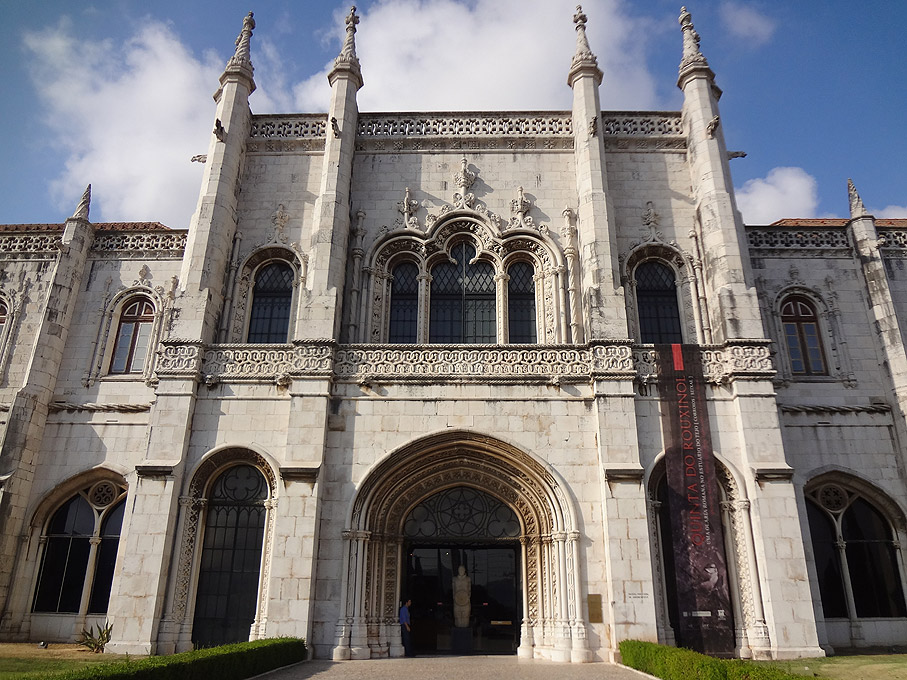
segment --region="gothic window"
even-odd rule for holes
[[[33,611],[52,613],[105,613],[107,609],[125,506],[123,498],[124,489],[109,481],[102,481],[68,499],[51,517],[41,538],[43,548],[37,585],[33,603]]]
[[[509,279],[508,284],[508,321],[509,343],[533,343],[537,342],[534,267],[528,262],[521,261],[513,264],[508,270]]]
[[[418,291],[418,268],[416,264],[409,262],[404,262],[394,267],[391,288],[390,319],[388,342],[393,343],[417,343]]]
[[[3,332],[5,329],[8,318],[8,311],[6,305],[0,300],[0,338],[3,338]]]
[[[807,492],[807,514],[823,611],[826,618],[867,618],[907,616],[902,582],[896,552],[893,530],[889,521],[872,503],[861,495],[838,484],[828,483]]]
[[[248,640],[255,617],[258,596],[266,514],[265,501],[268,495],[268,485],[262,473],[255,466],[244,464],[228,468],[214,480],[208,497],[193,627],[192,640],[197,646],[204,647]]]
[[[281,261],[272,261],[259,269],[256,275],[253,290],[247,343],[286,343],[288,339],[293,290],[294,271],[290,265]]]
[[[671,268],[660,262],[649,260],[636,267],[634,275],[640,335],[639,342],[645,344],[682,343],[681,320],[674,273]]]
[[[142,296],[129,299],[123,306],[117,329],[116,338],[109,372],[115,374],[144,373],[145,364],[148,353],[154,319],[155,308],[150,299]]]
[[[783,301],[781,308],[781,319],[791,370],[794,375],[828,375],[825,355],[819,333],[818,319],[815,307],[808,298],[801,296],[790,296]]]
[[[494,268],[489,262],[481,261],[473,262],[477,252],[472,245],[464,241],[454,246],[450,253],[452,260],[436,264],[431,271],[432,280],[431,285],[429,338],[432,343],[496,343],[495,279]]]

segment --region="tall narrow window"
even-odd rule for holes
[[[517,262],[508,269],[509,278],[508,285],[508,319],[509,341],[513,343],[533,343],[537,342],[535,286],[533,266],[526,262]]]
[[[292,267],[284,262],[271,262],[260,269],[256,275],[251,308],[249,328],[247,342],[252,343],[286,343],[288,339],[294,276]]]
[[[114,573],[120,532],[125,506],[122,496],[125,490],[109,481],[101,481],[72,497],[56,510],[48,523],[42,538],[44,546],[33,606],[34,612],[65,613],[106,613]]]
[[[8,311],[6,305],[2,302],[0,302],[0,338],[4,337],[3,336],[3,332],[5,328],[8,318]]]
[[[260,471],[252,465],[238,465],[227,469],[214,482],[208,499],[192,637],[193,641],[199,648],[248,640],[257,605],[266,511],[264,504],[268,494],[267,483]]]
[[[653,261],[646,261],[635,268],[636,293],[641,343],[682,343],[681,324],[674,273],[667,265]]]
[[[388,339],[390,343],[415,343],[417,339],[418,293],[418,266],[406,261],[394,267],[391,288],[390,323]]]
[[[807,492],[808,518],[823,610],[826,617],[870,618],[907,617],[902,581],[896,554],[897,549],[890,523],[880,511],[864,497],[836,483],[829,483]],[[845,595],[847,588],[847,584],[854,597],[852,604]]]
[[[454,246],[450,254],[454,261],[447,261],[435,265],[432,270],[430,327],[429,333],[431,343],[496,343],[495,294],[494,267],[489,263],[482,261],[472,262],[476,256],[475,248],[467,242],[462,242]]]
[[[149,347],[154,317],[154,306],[148,298],[138,297],[127,301],[120,316],[113,355],[110,367],[110,373],[116,374],[137,373],[143,373]]]
[[[794,375],[827,375],[827,368],[819,332],[817,315],[814,306],[807,298],[800,296],[786,298],[781,308],[781,318],[791,369]]]

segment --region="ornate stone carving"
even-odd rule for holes
[[[420,225],[418,219],[414,216],[419,207],[418,201],[412,199],[410,188],[406,186],[403,200],[397,203],[397,209],[402,217],[395,219],[395,226],[400,228],[407,227],[419,229]]]
[[[89,216],[91,193],[91,185],[88,184],[82,196],[72,217],[74,219],[88,220]]]
[[[795,228],[774,227],[766,229],[748,228],[746,232],[750,249],[757,249],[778,250],[789,249],[798,250],[847,249],[851,248],[845,228]]]
[[[165,231],[161,232],[99,232],[95,237],[92,247],[92,252],[117,252],[118,258],[131,255],[135,257],[146,257],[157,254],[180,258],[185,248],[187,232],[183,231]]]
[[[296,140],[301,139],[324,139],[326,135],[327,119],[327,114],[297,114],[293,115],[257,115],[253,116],[249,135],[250,139],[263,139],[267,140],[278,139]]]
[[[558,113],[547,113],[534,117],[527,117],[523,114],[499,114],[495,115],[463,114],[418,114],[414,116],[391,117],[386,114],[360,114],[358,121],[357,133],[360,137],[487,136],[520,136],[573,136],[572,117],[570,112]]]

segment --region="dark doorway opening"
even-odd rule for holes
[[[519,643],[522,613],[521,552],[519,542],[504,541],[492,544],[410,543],[407,547],[402,599],[412,599],[411,612],[413,643],[417,654],[515,654]],[[468,619],[464,618],[462,593],[457,599],[454,583],[461,565],[470,581]],[[455,610],[455,598],[460,605],[459,614]]]

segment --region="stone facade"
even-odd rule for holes
[[[870,611],[857,584],[843,577],[843,610],[831,605],[822,568],[860,560],[844,537],[825,545],[809,512],[838,523],[858,501],[874,507],[900,590],[904,572],[907,359],[900,323],[907,313],[907,220],[874,220],[851,185],[850,220],[796,220],[746,228],[736,210],[713,78],[688,13],[683,14],[682,112],[601,112],[598,95],[602,74],[585,38],[585,15],[576,12],[577,52],[567,74],[575,105],[568,112],[523,112],[359,114],[355,98],[363,80],[355,49],[356,13],[347,17],[347,39],[331,73],[329,114],[252,115],[251,14],[221,79],[199,203],[187,232],[153,224],[94,224],[89,221],[90,191],[64,225],[0,225],[0,637],[70,641],[84,626],[110,619],[113,650],[134,653],[182,651],[196,641],[204,566],[224,472],[244,466],[261,477],[254,506],[261,521],[248,636],[305,635],[318,656],[339,659],[402,655],[396,607],[403,592],[407,521],[415,506],[452,488],[470,488],[495,498],[518,516],[519,607],[517,654],[573,662],[613,659],[623,638],[674,642],[658,489],[664,477],[664,445],[654,346],[643,342],[641,265],[656,262],[672,276],[680,341],[701,345],[722,505],[738,656],[776,659],[815,655],[840,647],[892,644],[907,635],[904,611]],[[431,274],[463,243],[491,273],[492,343],[465,344],[435,340]],[[276,262],[288,278],[285,342],[251,342],[265,269]],[[511,269],[519,262],[531,267],[532,342],[513,343]],[[407,343],[393,342],[403,263],[415,270]],[[73,498],[94,513],[86,530],[56,524]],[[74,564],[85,539],[81,568],[60,567],[58,590],[48,586],[61,544]],[[807,357],[798,355],[790,335],[800,330]],[[795,319],[787,309],[792,300],[806,304]]]

